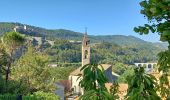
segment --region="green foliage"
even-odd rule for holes
[[[60,98],[56,95],[53,93],[48,93],[40,91],[36,92],[29,96],[32,97],[36,98],[36,100],[60,100]],[[29,97],[23,97],[23,100],[32,100],[27,98]]]
[[[15,59],[14,60],[14,55],[16,52],[17,48],[18,48],[24,43],[25,39],[25,37],[21,34],[17,32],[8,32],[4,34],[1,40],[2,44],[4,48],[4,49],[5,50],[0,52],[3,53],[3,58],[2,56],[3,61],[1,61],[5,63],[4,72],[5,70],[5,74],[6,80],[5,78],[6,84],[5,89],[6,93],[9,87],[9,83],[8,85],[10,70],[11,66]]]
[[[168,77],[170,76],[169,71],[170,73],[170,50],[165,50],[167,51],[160,52],[158,55],[160,59],[158,60],[158,64],[160,67],[159,66],[158,71],[163,73],[160,78],[160,91],[162,96],[166,98],[168,98],[170,96],[170,92],[169,87],[170,89],[170,83]]]
[[[52,93],[46,93],[41,91],[37,91],[39,92],[36,92],[30,95],[22,95],[22,99],[25,100],[60,100],[60,98],[56,95]],[[17,100],[17,97],[20,95],[14,94],[0,94],[0,100]]]
[[[13,27],[14,29],[15,25],[10,23],[5,23],[1,22],[0,27],[0,35],[4,35],[2,34],[8,32],[13,31]]]
[[[40,90],[46,92],[53,91],[55,89],[54,84],[54,80],[50,73],[50,71],[48,67],[48,56],[44,55],[45,54],[35,52],[33,48],[29,47],[27,52],[18,60],[15,66],[13,66],[12,71],[12,79],[13,79],[20,82],[19,91],[17,92],[24,94],[35,92]],[[23,87],[25,88],[22,88]]]
[[[105,42],[100,42],[102,43],[91,44],[91,62],[98,63],[103,63],[116,64],[116,66],[121,62],[122,64],[126,64],[130,65],[136,62],[152,62],[157,61],[157,57],[156,54],[162,50],[158,47],[151,47],[153,46],[149,44],[140,46],[128,46],[122,47],[111,43]],[[50,55],[50,62],[63,64],[66,63],[80,63],[81,61],[81,44],[70,43],[66,42],[68,40],[55,40],[58,42],[51,47],[52,48],[48,48],[44,51],[49,55]]]
[[[52,77],[56,78],[53,80],[57,81],[61,80],[65,80],[68,79],[69,76],[72,71],[75,70],[75,67],[57,67],[55,68],[51,68],[49,69],[52,76]]]
[[[47,39],[56,41],[55,40],[55,39],[60,40],[64,39],[65,40],[70,40],[81,41],[83,36],[83,34],[78,32],[70,31],[71,30],[61,29],[51,30],[37,27],[33,26],[27,25],[28,29],[32,30],[34,31],[28,31],[26,34],[30,36],[45,36],[46,38]],[[88,36],[92,44],[93,43],[106,42],[107,42],[119,45],[120,46],[129,46],[129,44],[133,45],[134,46],[139,45],[141,46],[145,44],[146,45],[149,43],[133,36],[114,35],[97,36],[93,36],[91,35],[89,36]],[[17,23],[2,23],[1,21],[0,26],[0,35],[10,31],[12,31],[15,26],[15,25],[23,27],[24,25],[25,24]],[[23,34],[25,34],[24,31]],[[22,34],[22,31],[21,32]]]
[[[142,14],[147,17],[147,18],[151,25],[146,24],[143,26],[136,27],[135,26],[134,31],[139,33],[142,34],[147,34],[149,33],[149,29],[152,33],[156,32],[160,34],[161,34],[161,36],[160,40],[163,41],[169,41],[170,39],[170,31],[169,33],[170,21],[169,23],[170,19],[169,20],[170,16],[169,17],[170,13],[169,10],[170,4],[169,0],[145,0],[141,2],[140,1],[141,8],[142,6],[141,14]]]
[[[5,50],[5,48],[3,44],[1,42],[0,44],[0,73],[4,73],[5,69],[6,64],[7,65],[9,58],[9,56]]]
[[[14,94],[18,92],[16,91],[20,90],[18,88],[19,82],[18,81],[10,80],[8,82],[8,87],[6,87],[6,82],[3,77],[2,79],[1,77],[0,82],[1,80],[0,87],[0,94],[3,93],[9,93]]]
[[[154,32],[158,32],[158,33],[162,34],[163,38],[164,37],[163,32],[167,31],[170,24],[169,23],[170,12],[169,11],[170,4],[169,0],[145,0],[140,2],[140,6],[142,7],[141,11],[141,15],[142,14],[147,17],[147,18],[151,25],[145,24],[142,28],[142,26],[137,27],[139,28],[134,28],[135,31],[141,33],[141,34],[145,33],[143,34],[148,34],[149,32],[149,30],[154,33]]]
[[[121,36],[117,35],[115,36],[89,36],[90,39],[93,44],[91,44],[92,48],[91,49],[91,60],[92,62],[101,63],[106,63],[115,64],[115,66],[119,66],[121,68],[118,70],[113,69],[121,75],[120,81],[123,82],[127,82],[125,79],[130,76],[128,75],[134,71],[131,69],[127,69],[128,64],[132,64],[135,62],[143,62],[156,61],[157,59],[156,54],[163,49],[161,49],[153,44],[144,41],[139,39],[132,36]],[[19,82],[12,86],[15,86],[19,89],[17,90],[14,89],[16,93],[21,93],[26,94],[30,91],[34,92],[40,89],[46,90],[44,86],[49,84],[44,84],[42,80],[46,80],[43,76],[47,77],[50,72],[50,78],[48,77],[46,82],[44,83],[49,83],[51,84],[52,82],[48,80],[48,79],[52,80],[51,77],[55,77],[55,81],[62,80],[60,79],[65,79],[68,75],[72,68],[67,68],[70,70],[66,71],[66,68],[57,68],[53,70],[47,68],[47,62],[46,64],[47,59],[43,59],[47,57],[43,55],[40,56],[39,53],[29,53],[31,54],[25,53],[28,54],[24,56],[18,61],[16,61],[16,65],[13,67],[12,72],[14,72],[12,78]],[[52,63],[61,62],[57,65],[66,67],[68,63],[77,63],[81,62],[81,43],[72,43],[67,40],[82,40],[82,38],[83,34],[76,32],[71,31],[62,29],[63,30],[48,30],[41,28],[30,26],[27,27],[34,30],[27,33],[32,36],[38,36],[35,34],[40,34],[40,36],[44,35],[48,39],[55,40],[53,39],[57,37],[53,46],[51,46],[47,43],[41,46],[42,50],[46,52],[50,57],[49,58]],[[10,30],[16,25],[23,26],[22,24],[18,24],[14,23],[10,27],[10,23],[1,25],[1,22],[0,25],[0,33],[1,35],[1,26],[6,27],[8,27],[7,30],[2,29],[4,31]],[[152,32],[154,32],[151,28],[152,24],[151,26],[147,25],[145,25],[148,29],[147,31],[145,28],[145,34],[149,30],[152,30]],[[100,94],[99,88],[95,90],[94,94]],[[5,56],[1,57],[0,56],[0,60],[4,61],[5,63],[6,59],[7,58],[4,59]],[[18,47],[20,43],[19,41],[18,44],[14,45],[18,48]],[[60,74],[55,74],[55,70]],[[168,34],[168,31],[163,33]],[[74,65],[74,67],[79,67],[76,65]],[[36,85],[40,83],[40,86]],[[88,94],[88,90],[86,93]],[[122,64],[118,63],[121,62]],[[93,42],[98,42],[96,43]],[[126,66],[125,68],[123,67]],[[131,76],[134,74],[130,75]]]
[[[140,6],[142,7],[141,12],[148,20],[150,24],[151,25],[146,24],[143,26],[136,27],[135,26],[134,31],[139,33],[142,34],[148,34],[150,30],[152,33],[157,32],[159,35],[160,33],[160,40],[164,42],[168,42],[169,44],[170,45],[170,33],[169,29],[170,25],[170,11],[169,13],[170,7],[170,1],[168,0],[144,0],[140,2]],[[169,87],[168,73],[170,68],[169,65],[170,59],[169,61],[170,55],[170,46],[168,48],[169,49],[158,54],[159,58],[158,63],[159,67],[158,69],[162,74],[160,78],[160,88],[161,96],[167,99],[170,94]]]
[[[124,73],[124,71],[126,71],[127,70],[129,66],[122,63],[116,63],[112,66],[115,66],[112,68],[113,72],[118,73],[120,75]]]
[[[92,44],[90,45],[92,46],[91,51],[91,62],[100,63],[108,63],[113,64],[117,62],[121,62],[125,64],[132,64],[135,62],[143,62],[156,61],[157,59],[156,54],[162,50],[161,48],[156,45],[142,40],[132,36],[127,36],[117,35],[109,36],[88,36],[90,39]],[[46,43],[47,41],[41,46],[42,50],[46,52],[50,57],[50,62],[54,63],[58,62],[63,63],[77,63],[81,62],[81,43],[72,43],[68,41],[70,40],[81,41],[82,39],[83,34],[76,32],[71,31],[62,29],[53,30],[49,30],[37,27],[27,25],[28,29],[32,30],[33,28],[33,31],[29,31],[27,35],[36,36],[38,36],[35,34],[42,34],[39,36],[44,36],[47,38],[45,39],[50,39],[52,37],[54,41],[54,45],[53,46],[45,45],[49,43]],[[9,26],[4,23],[0,23],[0,26],[9,28],[7,29],[14,28],[15,24],[16,25],[23,27],[23,24],[17,23],[8,23],[6,24],[11,24],[13,27]],[[0,28],[0,32],[1,34],[1,30]],[[25,34],[24,31],[23,34]]]
[[[0,94],[8,93],[15,94],[18,90],[18,88],[19,82],[13,80],[9,80],[8,83],[8,87],[6,87],[6,80],[4,78],[5,74],[4,76],[4,73],[0,73]],[[0,100],[1,100],[1,99],[0,98]]]
[[[128,66],[128,68],[126,68],[126,69],[118,78],[118,82],[121,83],[128,83],[128,79],[129,81],[133,75],[134,77],[134,68],[133,67],[135,66]]]
[[[54,43],[56,45],[60,45],[64,44],[69,43],[69,41],[64,39],[56,39]]]
[[[117,64],[116,62],[113,66],[115,67],[112,67],[112,71],[120,75],[118,78],[118,82],[121,83],[127,83],[127,79],[128,81],[134,74],[134,67],[136,66],[130,65],[129,65],[117,62]]]
[[[145,73],[144,67],[138,67],[140,68],[135,68],[134,71],[135,73],[132,78],[128,80],[128,88],[126,98],[127,96],[127,100],[135,100],[133,99],[138,100],[161,100],[157,93],[156,92],[157,85],[157,81],[155,77],[151,75]]]
[[[101,46],[99,45],[103,45],[101,42],[101,44],[97,44],[92,47],[91,50],[91,60],[92,62],[101,63],[105,63],[116,64],[114,65],[122,67],[119,65],[120,61],[122,64],[126,64],[130,65],[135,63],[136,62],[148,62],[152,61],[153,62],[157,60],[156,54],[162,50],[157,48],[150,48],[150,45],[146,46],[145,45],[141,46],[129,47],[130,46],[125,47],[115,46],[114,44],[110,44],[113,45],[109,48],[111,49],[102,48],[98,48]]]
[[[110,88],[110,92],[115,99],[119,99],[118,93],[119,91],[119,86],[118,82],[114,81],[116,82],[113,82],[112,86]]]
[[[12,53],[11,52],[13,53],[13,50],[17,49],[17,47],[21,45],[21,43],[22,45],[25,40],[25,36],[17,32],[8,32],[4,34],[2,38],[3,41],[2,41],[8,51],[8,52]]]
[[[82,100],[110,100],[114,98],[112,97],[114,96],[110,95],[105,86],[105,83],[109,81],[108,80],[104,74],[104,70],[102,66],[97,64],[88,64],[84,66],[81,69],[82,72],[83,70],[83,76],[81,76],[79,78],[83,77],[82,78],[79,84],[83,88],[85,93],[78,99]]]
[[[55,43],[52,47],[45,50],[48,55],[49,53],[51,61],[53,62],[68,63],[79,63],[81,60],[81,46],[82,45],[78,44],[79,45],[71,43],[66,40],[61,40],[57,39],[55,42]]]
[[[103,65],[93,64],[88,64],[84,66],[81,68],[81,71],[83,71],[83,78],[80,82],[80,86],[84,88],[85,92],[86,91],[93,89],[95,90],[97,86],[97,83],[102,89],[106,89],[105,87],[105,83],[109,81],[107,79],[103,72],[104,70],[102,66]],[[100,67],[102,68],[99,68]]]
[[[98,89],[96,90],[92,90],[86,91],[84,95],[80,96],[79,100],[112,100],[113,98],[108,92]]]
[[[0,100],[16,100],[17,99],[17,95],[13,94],[0,94]]]
[[[0,73],[0,93],[3,93],[5,89],[5,81],[3,77],[2,73]]]

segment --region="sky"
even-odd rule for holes
[[[136,26],[142,25],[149,22],[140,13],[141,6],[140,8],[139,4],[140,0],[1,0],[0,5],[0,22],[20,22],[20,23],[32,25],[49,29],[65,29],[72,30],[78,32],[84,32],[86,26],[88,29],[88,34],[93,35],[132,35],[140,38],[144,40],[153,42],[157,42],[159,41],[159,37],[156,33],[152,33],[148,35],[138,35],[140,34],[134,32],[133,29]]]

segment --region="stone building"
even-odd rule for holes
[[[90,46],[89,43],[90,45],[90,40],[88,40],[87,36],[87,32],[85,32],[85,34],[83,38],[82,45],[82,66],[83,66],[90,63]]]
[[[82,67],[83,66],[90,63],[90,40],[88,40],[87,36],[87,32],[85,32],[82,42],[82,66],[81,66],[77,69],[70,73],[69,79],[71,84],[71,88],[73,89],[73,93],[77,94],[81,94],[79,95],[83,94],[83,90],[79,85],[79,83],[81,79],[80,77],[79,79],[77,78],[83,74],[80,70]],[[113,75],[112,69],[112,65],[108,64],[101,64],[101,65],[104,69],[104,73],[108,79],[111,84],[114,80],[116,80],[119,75],[118,76],[115,72]]]
[[[135,66],[138,67],[145,67],[145,72],[149,74],[153,73],[158,70],[154,67],[157,66],[157,63],[135,63]]]

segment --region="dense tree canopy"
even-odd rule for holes
[[[30,93],[35,92],[40,90],[46,92],[52,91],[51,92],[55,90],[54,84],[54,80],[50,73],[50,71],[48,67],[48,56],[45,55],[41,53],[36,53],[34,49],[31,47],[29,47],[27,52],[18,60],[16,65],[12,67],[12,79],[20,82],[20,86],[18,87],[26,86],[25,91],[20,91],[23,92]]]
[[[140,68],[135,68],[134,72],[135,72],[133,76],[128,80],[128,86],[127,95],[126,95],[128,100],[161,100],[161,99],[158,95],[156,90],[158,85],[157,86],[157,82],[156,78],[151,75],[145,73],[144,67],[138,67]]]
[[[155,33],[155,32],[159,34],[160,36],[160,40],[164,42],[168,42],[169,43],[168,50],[162,52],[158,54],[159,58],[158,62],[159,68],[158,67],[159,72],[163,73],[161,77],[160,78],[160,89],[162,97],[168,98],[169,95],[170,97],[170,90],[169,92],[170,84],[168,79],[169,73],[168,75],[170,68],[170,60],[169,62],[170,56],[170,11],[170,1],[168,0],[144,0],[140,2],[141,8],[142,6],[141,13],[142,14],[148,19],[149,23],[150,24],[146,24],[143,26],[141,26],[134,28],[134,32],[135,31],[141,34],[148,34],[150,32]]]
[[[8,32],[6,33],[2,36],[1,41],[4,47],[6,55],[7,54],[8,54],[8,58],[9,58],[7,61],[7,63],[5,67],[5,72],[6,76],[5,74],[6,80],[5,78],[6,82],[6,88],[8,88],[8,83],[10,71],[13,61],[14,63],[15,58],[15,56],[14,58],[17,49],[23,44],[25,40],[25,36],[17,32]]]

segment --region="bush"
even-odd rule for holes
[[[53,93],[46,93],[41,91],[37,91],[39,92],[36,92],[31,95],[30,95],[33,99],[33,97],[37,99],[35,100],[60,100],[58,96]],[[26,97],[24,98],[22,99],[24,100],[30,100],[32,99],[27,99]]]
[[[46,93],[41,91],[37,91],[39,92],[36,92],[31,95],[22,96],[22,99],[25,100],[60,100],[60,98],[56,95],[52,93]],[[0,100],[17,100],[17,96],[19,95],[15,94],[0,94]]]
[[[0,100],[16,100],[17,96],[18,95],[12,94],[0,94]]]

